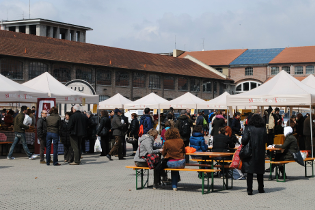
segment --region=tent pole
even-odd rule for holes
[[[313,125],[312,120],[312,108],[310,104],[310,124],[311,138],[311,145],[312,159],[313,157],[313,136],[312,129]]]
[[[158,124],[159,128],[158,133],[160,134],[161,127],[160,124],[160,109],[157,109],[158,117]]]
[[[227,126],[229,126],[229,107],[227,107]]]

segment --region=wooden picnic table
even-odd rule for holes
[[[279,151],[283,152],[285,150],[281,148],[270,148],[268,147],[265,149],[271,152],[275,152]],[[270,171],[269,180],[273,179],[272,178],[272,169],[271,171],[272,167],[272,162],[271,164],[272,160],[272,153],[270,153]]]

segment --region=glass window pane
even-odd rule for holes
[[[76,79],[80,79],[89,82],[87,83],[91,83],[93,82],[92,79],[92,69],[87,68],[83,67],[78,67],[76,70]]]
[[[164,75],[163,80],[164,89],[173,90],[175,89],[175,81],[174,77],[170,76],[165,76]]]
[[[248,76],[253,75],[253,68],[252,67],[248,67],[246,68],[245,69],[245,76]]]
[[[179,77],[178,80],[178,90],[183,90],[188,91],[188,79],[184,77]]]
[[[134,72],[133,79],[133,87],[144,88],[145,86],[145,76],[147,76],[143,73],[139,72]]]
[[[129,86],[129,73],[124,71],[117,71],[115,72],[116,76],[116,86],[122,86],[124,87]]]
[[[271,75],[275,75],[279,73],[279,67],[271,67]]]
[[[236,91],[242,91],[242,84],[241,84],[236,87]]]
[[[306,66],[306,74],[314,74],[314,66]]]
[[[290,67],[288,66],[283,66],[282,69],[283,70],[287,72],[289,75],[290,73]]]
[[[8,59],[2,59],[1,62],[1,74],[11,79],[23,79],[23,63],[17,60],[13,59],[12,59],[6,58]]]
[[[58,81],[62,82],[66,82],[71,81],[71,72],[69,67],[64,65],[55,65],[53,71],[53,75]]]
[[[149,78],[149,88],[152,89],[159,89],[161,88],[160,81],[160,76],[158,75],[150,75]]]
[[[257,83],[253,82],[250,83],[251,89],[253,89],[257,87]]]
[[[296,66],[295,69],[295,74],[303,74],[303,66]]]
[[[110,70],[100,69],[96,69],[96,80],[98,85],[111,85],[111,72]]]
[[[215,69],[221,73],[223,72],[222,68],[217,68]]]
[[[243,82],[243,91],[248,91],[249,89],[249,82],[245,82],[244,84]]]
[[[193,78],[195,79],[190,79],[190,91],[193,92],[199,92],[200,90],[200,80],[198,79]]]
[[[29,79],[32,79],[42,74],[43,73],[48,71],[48,65],[45,64],[41,62],[30,62],[29,67]]]
[[[212,82],[209,80],[204,80],[203,83],[203,92],[211,92],[212,90]]]

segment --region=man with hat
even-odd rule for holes
[[[112,134],[115,140],[115,143],[113,147],[107,155],[106,155],[109,160],[112,161],[112,160],[111,156],[117,154],[119,158],[119,160],[124,160],[122,150],[122,144],[121,146],[122,137],[124,134],[124,132],[122,132],[124,126],[126,125],[124,121],[122,123],[121,112],[119,109],[115,109],[114,114],[114,116],[111,122],[111,126]]]

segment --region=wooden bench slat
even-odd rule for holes
[[[14,142],[0,142],[0,144],[12,144]]]
[[[188,171],[203,172],[209,172],[207,173],[213,172],[217,172],[221,170],[217,169],[197,169],[185,168],[181,169],[171,168],[166,168],[163,170],[176,171]],[[149,170],[149,167],[144,167],[130,166],[126,166],[126,168],[130,168],[135,170],[136,169],[144,169]]]

